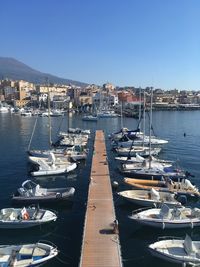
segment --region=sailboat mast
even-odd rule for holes
[[[121,129],[123,129],[123,101],[121,101]]]
[[[150,104],[150,113],[149,128],[149,168],[151,168],[151,136],[152,120],[152,109],[153,93],[153,87],[151,87],[151,91]]]
[[[145,91],[144,89],[143,103],[143,147],[144,149],[144,145],[145,133],[145,114],[146,102]]]
[[[139,123],[138,127],[140,130],[141,118],[141,86],[139,89],[139,115],[138,113],[139,117]]]
[[[48,97],[48,117],[49,131],[49,146],[51,149],[52,141],[51,129],[51,125],[50,110],[50,94],[49,85],[49,81],[47,77],[47,83]]]

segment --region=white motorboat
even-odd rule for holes
[[[200,209],[196,208],[177,207],[169,208],[166,204],[162,204],[161,208],[154,208],[143,210],[135,210],[129,218],[143,225],[164,229],[188,228],[192,228],[195,227],[200,226]]]
[[[37,163],[38,165],[38,170],[34,171],[31,172],[31,175],[34,176],[41,176],[56,175],[68,173],[76,169],[77,168],[77,164],[75,163],[69,163],[69,162],[65,165],[60,165],[50,164],[46,163],[45,159],[46,158],[42,159],[43,158],[39,159]]]
[[[98,117],[93,115],[86,115],[82,117],[82,120],[85,121],[90,121],[97,122],[98,121]]]
[[[120,117],[120,115],[115,113],[114,111],[107,110],[103,110],[99,112],[98,111],[97,116],[100,118],[116,118]]]
[[[150,189],[152,190],[128,190],[120,192],[118,192],[118,196],[119,195],[130,202],[142,206],[158,206],[164,203],[168,205],[170,207],[177,206],[181,206],[181,203],[175,198],[175,194],[168,192],[159,192],[154,189]]]
[[[9,111],[9,107],[4,106],[0,106],[0,113],[8,113]]]
[[[22,185],[13,196],[12,201],[17,204],[28,204],[39,203],[46,204],[57,203],[72,199],[75,192],[75,190],[73,187],[59,188],[44,188],[30,180],[27,180],[22,183]]]
[[[90,129],[86,129],[74,128],[69,128],[68,131],[68,133],[77,134],[90,135],[91,132]],[[59,134],[67,134],[65,133],[59,132],[61,133]]]
[[[149,245],[148,247],[152,256],[158,257],[159,258],[170,262],[182,264],[182,266],[186,266],[187,264],[191,266],[199,266],[200,264],[200,241],[192,241],[190,237],[187,234],[185,240],[175,238],[171,239],[164,239]]]
[[[61,110],[52,110],[52,114],[49,116],[53,117],[57,117],[64,116],[64,112]]]
[[[27,117],[31,117],[32,116],[32,112],[27,110],[25,110],[21,112],[21,116]]]
[[[26,208],[24,207],[22,208],[5,208],[0,210],[0,229],[11,229],[28,228],[54,221],[56,221],[57,217],[57,215],[51,211],[38,208],[34,207],[30,208]]]
[[[57,256],[58,252],[57,248],[53,246],[46,243],[41,243],[39,242],[34,244],[12,245],[1,245],[0,248],[0,266],[5,267],[25,267],[36,266],[40,266],[49,260]]]

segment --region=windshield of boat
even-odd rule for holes
[[[23,184],[23,188],[26,190],[29,190],[34,188],[38,185],[33,182],[29,180],[27,182]]]

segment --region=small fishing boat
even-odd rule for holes
[[[39,203],[47,204],[61,202],[72,199],[75,192],[75,190],[73,187],[59,188],[44,188],[30,180],[27,180],[22,183],[22,185],[12,197],[12,201],[19,204],[24,203],[28,204]]]
[[[172,181],[172,180],[168,178],[164,178],[163,180],[153,180],[128,178],[124,178],[124,183],[133,187],[136,189],[149,189],[153,188],[157,190],[158,191],[163,191],[167,192],[176,193],[180,195],[185,195],[191,197],[200,197],[200,193],[197,187],[190,182],[190,180],[186,179],[182,179],[182,180],[178,182]]]
[[[0,210],[0,229],[11,229],[28,228],[54,221],[56,221],[57,217],[55,213],[51,211],[38,208],[34,207],[28,208],[22,207],[24,208],[5,208]]]
[[[41,243],[39,242],[34,244],[12,245],[4,245],[0,246],[0,266],[5,267],[21,267],[40,266],[49,260],[57,256],[58,252],[57,248],[51,245],[45,243]]]
[[[164,239],[149,245],[148,247],[152,256],[158,257],[159,258],[170,262],[182,264],[182,266],[186,266],[187,264],[191,266],[199,266],[200,264],[200,241],[192,241],[190,237],[186,234],[185,240],[175,238],[171,239]]]
[[[154,189],[150,189],[152,190],[128,190],[120,192],[118,192],[118,195],[122,197],[128,201],[141,206],[159,206],[164,203],[168,205],[170,207],[177,206],[181,206],[181,203],[175,198],[175,194],[174,194],[167,192],[159,192]]]
[[[195,227],[200,226],[200,209],[196,208],[177,207],[169,208],[166,204],[162,204],[161,208],[154,208],[143,210],[139,210],[133,211],[132,215],[129,218],[143,225],[164,229],[172,229],[187,228],[191,228],[193,229]]]

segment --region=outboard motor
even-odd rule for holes
[[[187,197],[184,195],[180,195],[177,197],[177,201],[181,203],[182,205],[186,205],[187,203]]]

